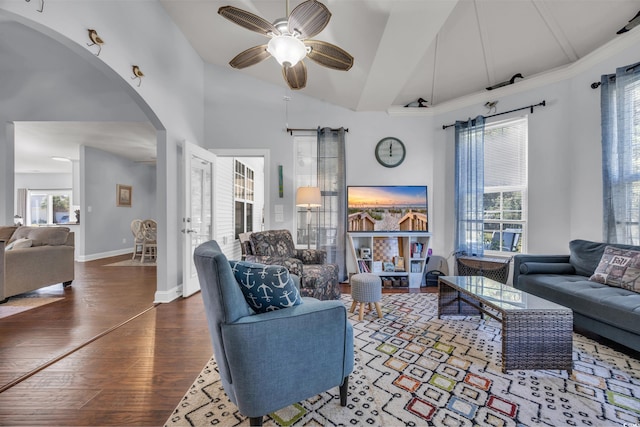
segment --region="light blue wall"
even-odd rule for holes
[[[156,204],[156,171],[155,166],[137,163],[92,147],[81,147],[81,175],[85,177],[81,184],[82,206],[85,213],[83,218],[85,234],[84,239],[85,259],[101,258],[106,253],[131,250],[133,246],[132,233],[129,225],[133,219],[157,219]],[[132,185],[132,207],[117,207],[116,202],[116,184]]]

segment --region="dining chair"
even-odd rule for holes
[[[145,258],[148,257],[152,260],[155,261],[157,257],[157,221],[150,219],[142,221],[142,230],[143,238],[142,249],[141,262],[145,262]]]
[[[134,243],[132,259],[134,261],[139,254],[142,260],[143,251],[144,235],[142,231],[142,225],[143,221],[139,219],[134,219],[130,225],[131,230],[134,237]]]

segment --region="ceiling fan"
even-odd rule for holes
[[[308,57],[318,64],[332,69],[348,71],[352,66],[354,59],[348,52],[330,43],[310,39],[321,32],[329,22],[331,14],[325,5],[316,0],[307,0],[297,6],[289,13],[289,0],[286,0],[286,8],[287,18],[278,19],[272,23],[254,14],[232,6],[223,6],[217,11],[221,16],[247,29],[261,34],[271,39],[268,43],[250,48],[240,53],[231,60],[229,64],[234,68],[241,69],[254,65],[272,56],[279,62],[282,67],[283,77],[291,89],[297,90],[306,87],[307,69],[302,59]]]

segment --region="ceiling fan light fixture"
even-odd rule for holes
[[[287,63],[290,68],[294,66],[307,55],[307,48],[301,40],[289,35],[282,35],[271,38],[267,47],[267,51],[277,60],[279,64],[283,66]]]
[[[289,33],[288,26],[288,22],[287,18],[280,18],[273,23],[274,27],[282,34],[286,34]]]

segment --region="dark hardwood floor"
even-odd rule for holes
[[[199,294],[165,304],[153,305],[156,282],[156,269],[152,267],[114,267],[105,265],[130,257],[124,256],[76,264],[76,278],[72,286],[64,289],[58,284],[35,292],[49,296],[65,296],[63,300],[0,320],[0,425],[15,426],[162,426],[211,356],[212,352],[202,300]],[[637,358],[638,353],[603,339],[599,340]],[[437,292],[437,288],[411,289],[411,292]],[[385,289],[384,293],[407,292],[407,289]],[[350,293],[350,287],[343,283],[342,293]]]
[[[164,423],[212,354],[203,305],[199,294],[167,304],[153,305],[157,271],[152,267],[108,267],[104,265],[130,257],[124,256],[76,264],[76,279],[71,287],[64,289],[59,284],[37,291],[49,295],[64,295],[63,300],[0,320],[0,416],[0,425],[95,426],[158,426]]]
[[[165,422],[211,356],[212,352],[203,305],[200,294],[166,304],[153,305],[156,282],[156,269],[152,267],[114,267],[105,265],[130,257],[123,256],[76,264],[76,277],[72,286],[64,289],[58,284],[35,292],[49,296],[65,296],[63,300],[0,320],[0,425],[22,426],[160,426]],[[407,292],[407,289],[385,289],[384,292]],[[349,285],[342,285],[343,292],[350,292]],[[434,291],[424,288],[416,291]]]

